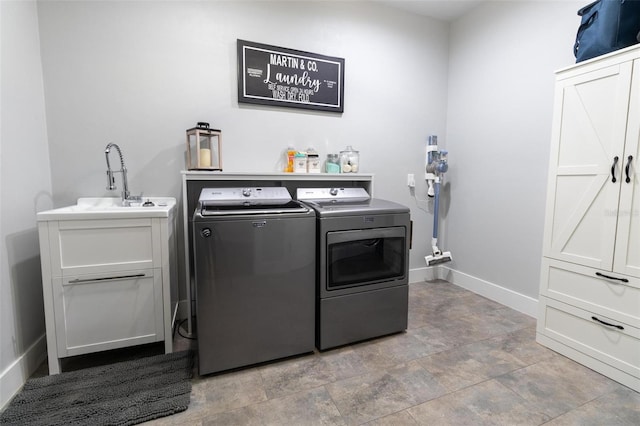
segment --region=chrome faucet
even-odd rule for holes
[[[117,189],[115,185],[115,180],[114,173],[121,173],[122,175],[123,188],[121,196],[123,205],[127,205],[130,198],[130,193],[128,187],[127,174],[127,170],[125,166],[123,156],[121,150],[117,144],[113,143],[108,143],[105,149],[105,154],[107,166],[107,175],[108,183],[107,190],[113,190]],[[115,148],[118,153],[121,165],[121,169],[115,172],[111,170],[109,159],[109,153],[111,152],[111,148]]]

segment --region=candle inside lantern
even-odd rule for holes
[[[207,148],[201,148],[199,152],[200,156],[199,163],[199,167],[204,168],[212,167],[211,166],[211,150]]]

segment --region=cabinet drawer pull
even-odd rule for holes
[[[611,166],[612,183],[616,183],[617,180],[615,176],[615,168],[620,157],[616,156],[615,155],[614,160],[612,167]]]
[[[96,278],[82,279],[77,279],[69,280],[69,283],[72,284],[95,282],[114,280],[128,279],[135,278],[145,277],[145,273],[138,273],[140,274],[125,275],[109,277]]]
[[[616,328],[620,330],[624,330],[624,328],[623,326],[609,323],[606,322],[601,320],[594,316],[592,316],[591,319],[603,325]]]
[[[630,173],[630,168],[633,157],[632,155],[629,155],[627,164],[625,168],[626,179],[626,183],[630,183],[631,182]]]
[[[600,277],[612,280],[622,281],[620,282],[628,283],[629,281],[628,279],[624,278],[619,278],[606,275],[599,272],[597,272],[594,274]]]

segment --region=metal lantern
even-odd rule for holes
[[[187,170],[207,170],[222,171],[221,147],[222,141],[221,131],[216,129],[209,129],[209,123],[203,122],[198,122],[196,127],[186,130],[187,137],[186,141],[187,145]]]

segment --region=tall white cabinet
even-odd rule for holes
[[[639,168],[640,146],[640,46],[635,46],[561,70],[557,73],[542,266],[537,333],[538,342],[640,392],[640,172]]]

